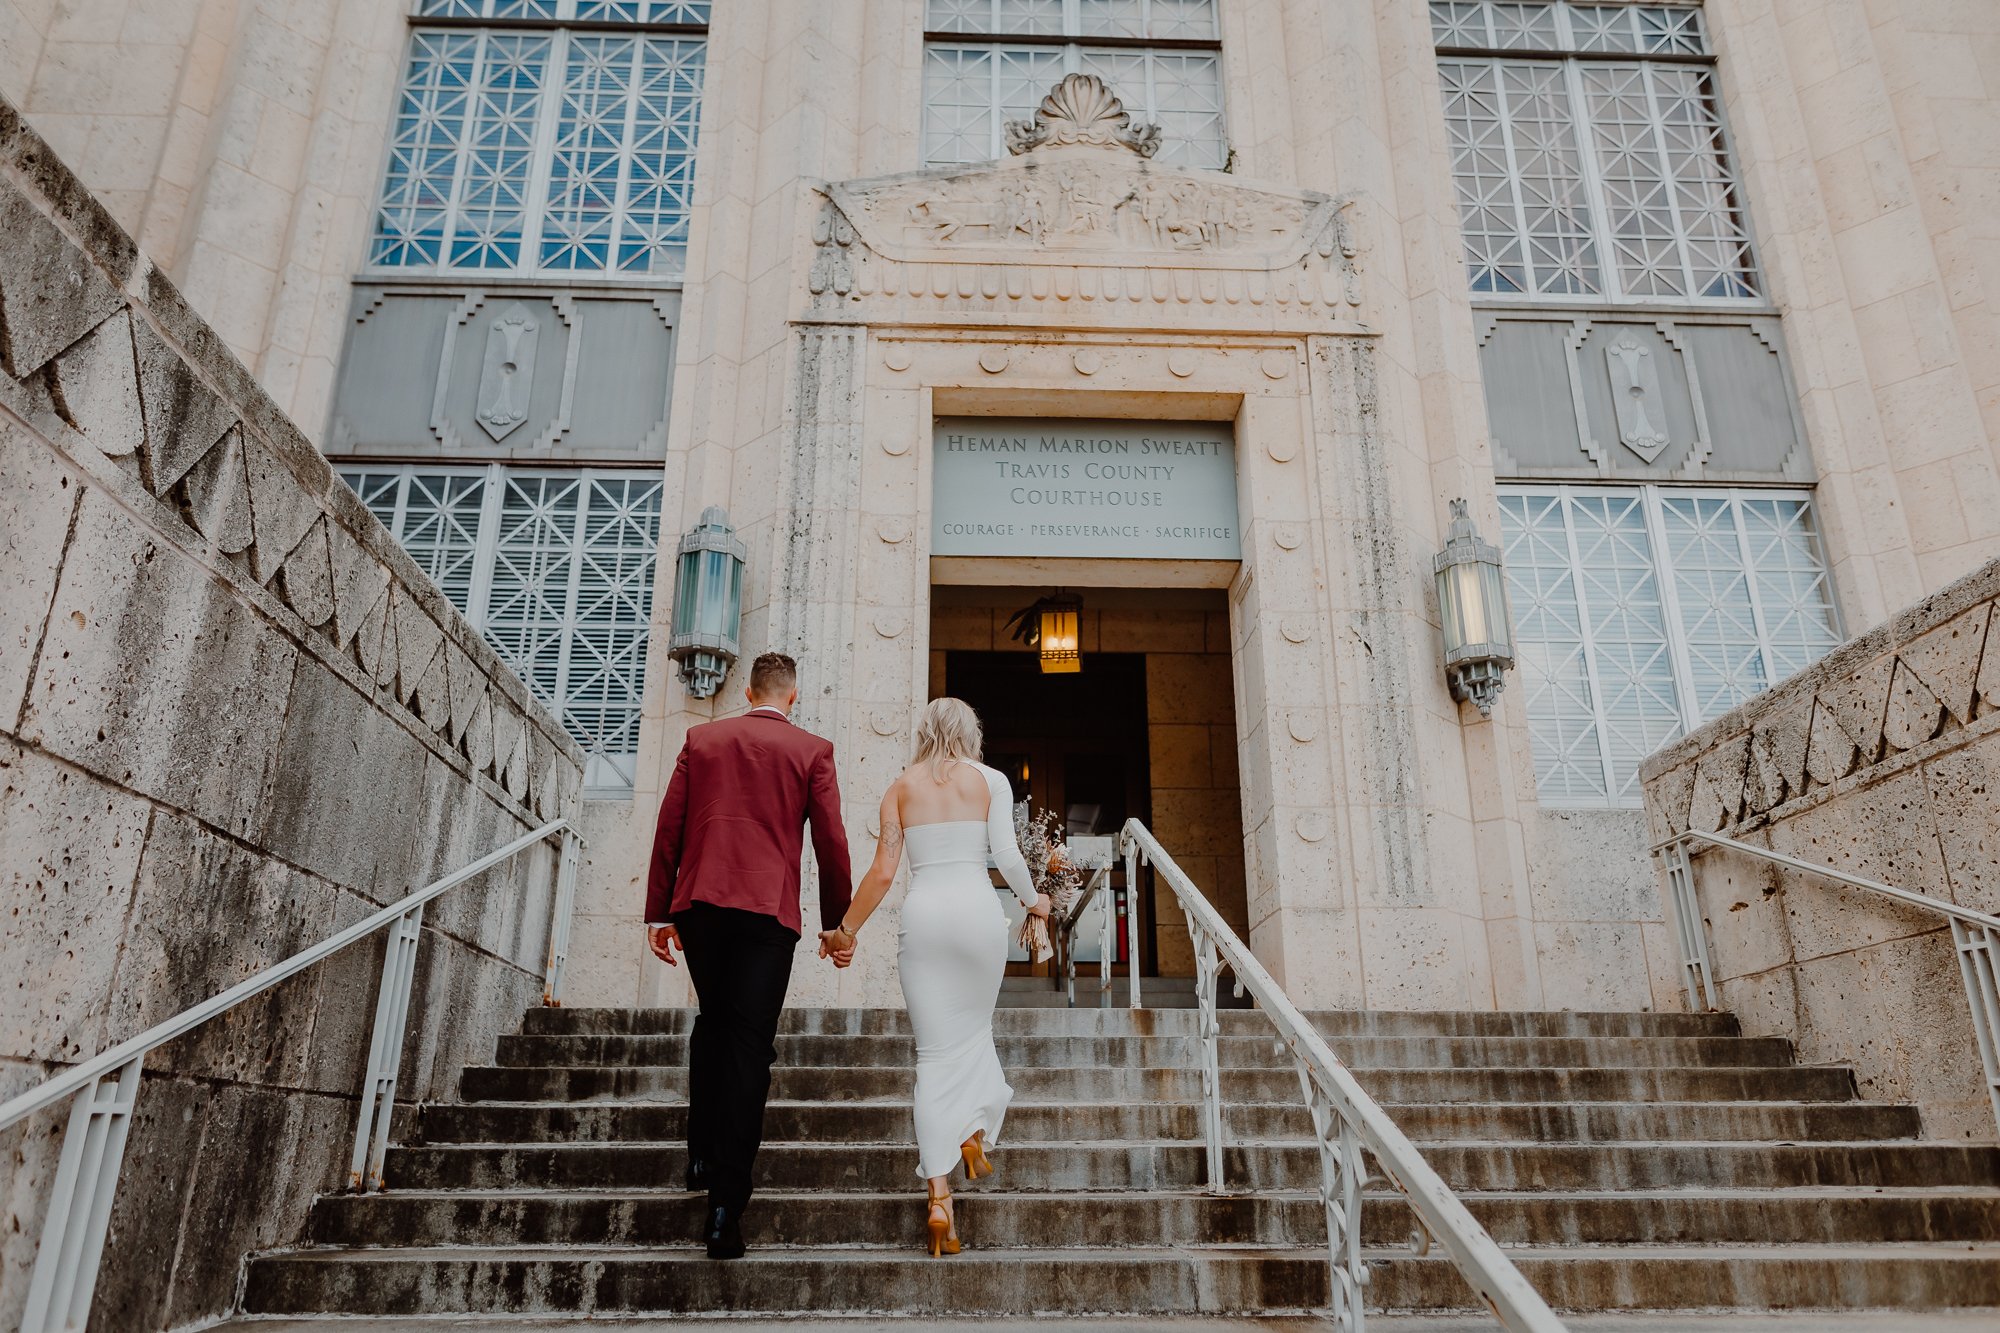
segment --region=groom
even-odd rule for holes
[[[709,1257],[730,1260],[744,1254],[739,1218],[749,1199],[775,1051],[774,1040],[800,933],[802,829],[809,821],[818,866],[821,922],[839,922],[849,906],[852,882],[831,743],[790,724],[789,715],[798,700],[795,662],[781,653],[765,653],[752,666],[747,694],[751,709],[744,715],[696,726],[686,736],[661,808],[648,883],[645,919],[651,952],[672,967],[677,944],[686,958],[699,1006],[689,1043],[688,1190],[708,1192],[705,1239]]]

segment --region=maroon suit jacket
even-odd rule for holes
[[[692,727],[680,752],[660,812],[648,883],[645,921],[658,924],[697,901],[769,915],[797,934],[801,929],[800,892],[803,825],[810,821],[819,874],[821,921],[829,929],[843,918],[851,901],[852,881],[831,742],[798,728],[772,710],[755,712]]]

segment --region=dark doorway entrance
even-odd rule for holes
[[[1139,653],[1092,653],[1080,673],[1044,674],[1034,653],[954,651],[945,654],[944,692],[967,701],[980,716],[984,729],[986,762],[1010,776],[1016,801],[1030,800],[1035,811],[1058,811],[1071,835],[1112,835],[1132,816],[1151,821],[1147,704],[1146,656]],[[1150,954],[1150,931],[1141,931],[1142,953]],[[1141,957],[1142,975],[1151,972],[1151,956]],[[1025,964],[1010,964],[1010,972],[1029,972]],[[1121,964],[1125,936],[1118,932]]]

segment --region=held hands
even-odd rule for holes
[[[819,945],[818,956],[823,959],[831,959],[837,969],[843,969],[851,965],[857,941],[852,933],[836,928],[819,932]]]
[[[648,944],[652,953],[669,966],[678,966],[671,949],[678,946],[684,950],[675,927],[671,925],[648,926],[647,931]]]

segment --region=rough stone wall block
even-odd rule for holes
[[[332,581],[325,521],[323,517],[311,527],[283,563],[280,571],[285,601],[308,626],[318,627],[327,623],[332,617],[334,608]]]
[[[308,494],[302,491],[297,477],[264,441],[247,431],[244,435],[245,464],[249,485],[255,540],[251,550],[251,571],[258,584],[269,584],[284,560],[323,513]]]
[[[1753,730],[1751,748],[1752,775],[1751,786],[1751,809],[1760,814],[1791,797],[1803,795],[1806,789],[1806,769],[1811,713],[1808,705],[1782,710]]]
[[[433,731],[443,734],[448,732],[451,719],[450,698],[445,657],[441,643],[440,650],[432,655],[430,662],[419,679],[413,704],[418,714]]]
[[[1945,715],[1945,708],[1934,693],[1902,662],[1898,660],[1893,671],[1890,694],[1884,720],[1884,736],[1889,746],[1898,751],[1911,749],[1935,737],[1941,728]]]
[[[0,262],[0,361],[14,378],[24,380],[122,307],[122,294],[28,197],[10,190],[0,195]]]
[[[494,697],[492,701],[492,721],[490,741],[491,755],[491,773],[495,780],[504,782],[504,774],[521,739],[522,722],[518,713],[502,698]]]
[[[490,691],[480,694],[475,706],[464,739],[464,751],[475,772],[488,774],[492,769],[495,732],[495,710]]]
[[[1822,785],[1831,784],[1854,770],[1859,758],[1859,749],[1824,702],[1814,699],[1812,706],[1812,719],[1807,752],[1807,771],[1813,782]]]
[[[378,625],[375,646],[379,648],[379,622],[373,619],[376,610],[385,601],[389,579],[388,571],[368,554],[355,539],[336,523],[327,527],[333,603],[332,629],[335,647],[344,651],[357,642],[364,626],[373,623]],[[476,670],[467,658],[467,668]],[[364,668],[369,667],[369,661],[361,661]]]
[[[1868,662],[1844,680],[1821,692],[1818,698],[1831,709],[1838,724],[1855,745],[1861,764],[1873,763],[1882,753],[1884,720],[1894,660],[1892,656],[1884,656]]]
[[[196,462],[181,481],[181,498],[196,529],[224,554],[237,554],[246,550],[255,538],[240,426],[227,433],[221,443]]]
[[[443,656],[450,698],[450,723],[448,738],[455,747],[463,748],[464,737],[477,705],[485,690],[485,679],[472,659],[451,637],[444,639]]]
[[[395,673],[397,698],[407,704],[412,703],[421,680],[439,651],[443,633],[401,585],[392,587],[390,617],[394,627],[396,644]]]
[[[1996,604],[1992,609],[1986,643],[1988,648],[1983,653],[1975,686],[1981,714],[2000,708],[2000,604]]]
[[[1903,645],[1898,652],[1903,666],[1937,698],[1956,723],[1964,725],[1973,719],[1978,676],[1992,609],[1983,604],[1944,623]]]
[[[174,347],[164,340],[143,317],[131,321],[146,437],[145,475],[152,493],[163,497],[240,419],[232,406],[203,380]]]
[[[121,309],[60,355],[54,366],[53,386],[56,407],[64,419],[108,457],[127,457],[137,452],[145,442],[143,414],[139,394],[130,314]]]

